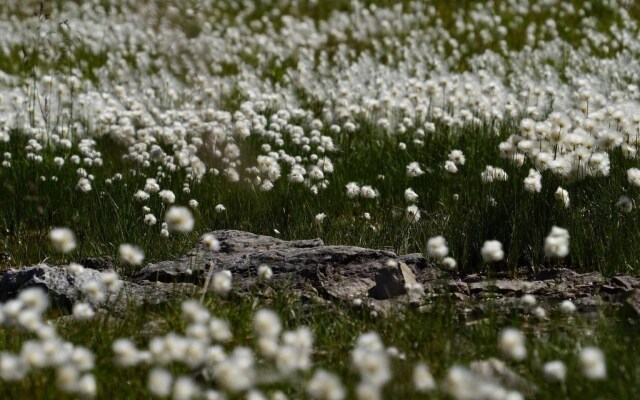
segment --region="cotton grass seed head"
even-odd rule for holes
[[[577,309],[574,303],[570,300],[565,300],[563,301],[562,301],[559,307],[560,311],[565,314],[573,314]]]
[[[165,221],[167,224],[168,231],[174,232],[187,233],[192,232],[195,223],[191,212],[188,207],[178,206],[172,206],[167,212],[165,216]]]
[[[427,252],[430,257],[437,259],[442,259],[448,255],[449,250],[447,246],[445,238],[442,236],[437,236],[429,239],[427,243]]]
[[[282,327],[279,317],[274,311],[267,309],[262,309],[257,312],[254,316],[253,323],[254,331],[258,336],[263,337],[276,338],[280,334]]]
[[[266,281],[270,280],[273,276],[273,272],[271,268],[267,265],[260,265],[258,268],[258,276],[262,281]]]
[[[343,400],[346,396],[346,392],[340,380],[336,375],[321,369],[318,369],[308,382],[306,387],[306,391],[312,399],[319,400]]]
[[[56,251],[63,253],[67,253],[75,249],[76,245],[76,241],[74,233],[70,229],[66,228],[55,228],[49,232],[49,237]]]
[[[209,233],[202,236],[201,241],[205,249],[210,250],[208,251],[216,252],[220,250],[220,243],[216,237],[215,236],[215,235]]]
[[[546,237],[544,245],[544,250],[546,257],[553,258],[562,258],[566,257],[569,253],[569,239],[570,237],[568,231],[565,229],[554,226],[551,231],[549,235]]]
[[[405,218],[407,222],[411,223],[415,223],[419,221],[421,217],[420,211],[416,205],[411,205],[407,207],[405,214]]]
[[[452,271],[456,269],[457,267],[457,263],[455,259],[451,257],[446,257],[442,259],[442,263],[445,269]]]
[[[543,372],[546,379],[550,381],[564,381],[566,377],[566,366],[560,359],[555,361],[551,361],[544,364],[543,368]]]
[[[522,332],[514,328],[507,328],[500,333],[499,342],[499,348],[504,355],[516,361],[521,361],[525,359],[527,354],[524,336]]]
[[[590,380],[598,380],[605,379],[607,375],[606,368],[605,357],[603,352],[601,349],[594,347],[585,347],[580,353],[580,364],[583,375]]]
[[[136,265],[141,265],[144,259],[144,254],[142,250],[138,247],[128,244],[121,244],[119,247],[119,256],[121,261],[126,264],[131,265],[138,266]]]
[[[434,378],[430,371],[429,367],[425,364],[421,363],[415,366],[413,372],[413,384],[417,391],[422,392],[426,392],[434,390],[436,387],[436,383]]]
[[[504,253],[501,242],[494,240],[489,241],[485,241],[481,250],[481,254],[485,262],[490,263],[500,261],[504,258]]]
[[[226,297],[231,290],[232,280],[232,275],[230,271],[226,270],[215,273],[213,277],[213,292],[222,297]]]

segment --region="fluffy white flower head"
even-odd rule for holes
[[[55,228],[49,232],[49,237],[56,251],[63,253],[67,253],[73,250],[76,246],[76,241],[74,233],[70,229],[66,228]]]
[[[181,206],[172,206],[168,211],[165,216],[165,220],[169,231],[175,231],[183,233],[188,233],[192,231],[194,226],[194,221],[193,216],[189,208]]]
[[[504,253],[501,242],[494,240],[489,241],[485,241],[481,250],[481,254],[485,262],[489,263],[494,262],[501,261],[504,257]]]

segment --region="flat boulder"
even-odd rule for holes
[[[294,289],[306,291],[311,287],[319,295],[326,298],[348,301],[367,297],[383,299],[405,294],[405,279],[436,277],[436,273],[426,273],[425,270],[435,270],[421,254],[398,256],[391,251],[370,249],[353,246],[341,246],[325,245],[320,239],[286,241],[281,239],[234,230],[222,230],[210,232],[220,241],[220,251],[212,252],[200,244],[178,260],[148,264],[135,275],[136,282],[151,281],[172,282],[203,282],[209,270],[214,273],[224,270],[231,271],[235,285],[241,289],[247,289],[259,284],[258,269],[261,265],[268,265],[273,271],[273,281],[289,283]],[[397,267],[393,272],[385,266],[390,259],[405,265],[405,271]]]

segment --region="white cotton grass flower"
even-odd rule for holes
[[[437,259],[442,259],[447,256],[449,251],[445,238],[442,236],[437,236],[429,239],[427,243],[427,252],[429,257]]]
[[[173,381],[173,377],[171,373],[167,370],[163,368],[156,368],[158,367],[152,369],[149,373],[147,384],[147,387],[152,394],[159,397],[164,397],[168,396],[171,392]]]
[[[76,245],[76,239],[74,233],[70,229],[66,228],[54,228],[49,232],[49,237],[55,250],[62,253],[67,253],[75,249]]]
[[[23,328],[31,332],[35,332],[41,329],[44,325],[41,314],[33,310],[27,309],[23,309],[18,316],[17,320],[19,325]]]
[[[506,356],[517,361],[521,361],[526,358],[527,352],[525,345],[525,338],[522,332],[514,328],[507,328],[502,330],[499,337],[499,350]]]
[[[233,393],[243,391],[251,388],[254,384],[256,373],[254,368],[255,360],[254,356],[251,350],[245,347],[236,347],[230,355],[214,367],[214,376],[218,384],[224,389]]]
[[[508,175],[503,169],[489,165],[487,165],[484,170],[481,174],[481,179],[483,183],[491,183],[495,181],[508,181]]]
[[[282,344],[278,349],[275,358],[276,366],[282,375],[287,376],[297,371],[304,371],[309,369],[311,365],[311,356],[313,345],[313,336],[309,328],[304,326],[292,331],[284,332],[282,336]]]
[[[563,187],[558,187],[555,193],[554,192],[554,197],[556,201],[564,206],[564,208],[569,208],[570,204],[570,199],[568,191],[562,188]]]
[[[185,300],[181,305],[182,316],[186,319],[192,323],[204,323],[210,319],[210,314],[208,310],[199,302],[195,300]]]
[[[99,304],[103,302],[106,298],[106,294],[103,285],[98,281],[94,280],[90,280],[85,283],[82,288],[82,291],[93,304]]]
[[[443,391],[458,400],[472,400],[485,399],[486,394],[485,392],[486,388],[482,388],[482,382],[473,372],[462,366],[454,365],[448,371],[442,385]],[[479,392],[480,388],[484,389],[482,393]]]
[[[629,213],[633,210],[634,206],[634,201],[630,198],[628,196],[622,195],[616,203],[616,208],[622,212],[625,213]]]
[[[209,322],[208,329],[212,339],[217,342],[221,343],[225,343],[232,339],[233,335],[230,328],[228,323],[223,320],[218,318],[212,317]]]
[[[573,314],[577,309],[577,308],[574,303],[570,300],[566,300],[562,301],[559,307],[560,311],[565,314]]]
[[[558,360],[548,362],[543,365],[543,372],[546,379],[550,381],[565,381],[567,371],[566,366],[563,362]]]
[[[606,368],[605,357],[603,352],[601,349],[594,347],[585,347],[580,353],[580,364],[582,373],[587,379],[594,380],[598,380],[605,379],[607,375]]]
[[[450,271],[452,271],[456,269],[457,267],[457,263],[455,259],[451,257],[446,257],[442,259],[442,263],[445,268]]]
[[[415,223],[419,221],[421,217],[420,211],[416,205],[411,205],[407,207],[405,214],[405,218],[407,222],[411,223]]]
[[[74,391],[82,397],[92,398],[96,396],[97,390],[97,383],[94,374],[84,374],[80,379],[74,389]]]
[[[260,265],[257,270],[259,279],[262,281],[270,281],[273,276],[273,272],[271,268],[267,265]]]
[[[119,247],[119,257],[122,262],[126,264],[136,266],[141,265],[144,259],[144,252],[138,247],[128,244],[121,244]]]
[[[317,224],[321,224],[324,220],[326,218],[326,214],[324,213],[320,213],[315,216],[315,221]]]
[[[458,172],[458,169],[456,165],[453,161],[447,160],[444,165],[444,170],[452,174],[454,174]]]
[[[213,234],[209,233],[208,234],[204,234],[201,238],[201,242],[205,248],[206,249],[210,251],[215,252],[219,251],[221,247],[220,244],[219,240]]]
[[[562,258],[566,257],[569,253],[569,243],[570,235],[566,229],[554,226],[551,231],[549,235],[545,238],[544,248],[545,256],[549,258]]]
[[[416,202],[418,198],[418,194],[411,188],[409,188],[405,190],[404,195],[405,200],[410,203]]]
[[[0,352],[0,379],[7,381],[17,381],[22,380],[26,376],[29,371],[28,366],[21,358],[15,355],[5,352]]]
[[[537,303],[536,297],[534,295],[530,294],[525,294],[520,298],[520,302],[525,308],[530,308],[534,307]]]
[[[76,346],[73,350],[71,354],[70,360],[73,365],[80,371],[88,371],[94,368],[95,362],[95,357],[93,353],[88,349],[80,346]]]
[[[360,194],[360,188],[358,184],[354,182],[350,182],[345,186],[346,188],[346,193],[348,198],[352,199],[358,197]]]
[[[219,204],[215,206],[215,210],[217,213],[221,213],[227,210],[224,205],[220,204]]]
[[[627,170],[627,178],[628,182],[634,186],[639,187],[640,187],[640,169],[636,168],[631,168]]]
[[[406,170],[407,176],[412,177],[416,177],[420,176],[424,174],[424,172],[420,167],[419,163],[417,162],[411,162],[411,163],[407,165]]]
[[[362,198],[369,199],[374,199],[378,197],[379,196],[379,192],[371,186],[367,185],[365,185],[360,188],[360,195]]]
[[[382,399],[381,387],[366,382],[362,382],[357,385],[356,390],[356,399],[361,400],[375,400]]]
[[[193,199],[191,199],[188,203],[189,207],[195,210],[196,209],[198,208],[199,204],[197,200]]]
[[[71,392],[77,387],[78,382],[80,375],[80,373],[77,368],[70,364],[65,364],[56,368],[56,381],[58,388],[64,391]]]
[[[147,200],[150,198],[150,194],[143,190],[138,190],[134,195],[134,199],[139,202],[142,202]]]
[[[533,314],[537,319],[542,321],[546,319],[547,318],[547,314],[545,309],[543,307],[539,306],[533,310]]]
[[[352,353],[352,362],[361,375],[361,382],[374,388],[379,389],[391,379],[391,371],[389,363],[389,356],[377,333],[373,332],[361,334]]]
[[[19,357],[24,363],[26,368],[30,370],[33,369],[38,369],[46,367],[50,362],[48,354],[44,350],[44,346],[40,341],[32,340],[28,340],[23,343],[20,352]]]
[[[144,215],[144,222],[147,226],[151,226],[156,225],[157,221],[157,219],[154,214],[149,213]]]
[[[118,293],[120,289],[121,289],[123,285],[123,281],[119,277],[117,273],[113,271],[107,271],[101,273],[99,277],[100,281],[109,292],[114,293]]]
[[[261,309],[255,313],[253,320],[253,325],[254,331],[258,336],[262,337],[273,338],[277,338],[281,331],[282,327],[279,316],[273,311],[268,309]]]
[[[134,343],[129,339],[118,339],[112,343],[112,350],[114,354],[115,358],[115,363],[122,367],[129,367],[134,366],[141,362],[144,358],[142,354],[136,347]]]
[[[504,253],[501,242],[494,240],[485,241],[481,250],[481,254],[485,262],[490,263],[500,261],[504,258]]]
[[[176,198],[175,194],[172,191],[168,190],[163,190],[158,193],[158,194],[164,204],[172,204],[175,202]]]
[[[449,160],[457,165],[464,165],[466,161],[464,154],[461,150],[452,150],[448,156]]]
[[[227,270],[223,270],[214,274],[212,285],[214,293],[222,297],[226,297],[231,290],[232,286],[232,276],[231,272]]]
[[[75,319],[85,321],[90,320],[94,317],[95,313],[91,305],[87,303],[80,302],[73,305],[72,314]]]
[[[413,374],[413,384],[416,390],[423,393],[426,392],[431,391],[436,389],[436,383],[434,378],[428,366],[423,363],[419,363],[414,367]]]
[[[150,194],[158,193],[160,189],[160,187],[156,180],[156,179],[151,178],[147,178],[145,184],[144,191]]]
[[[542,176],[539,172],[534,169],[530,169],[529,174],[524,180],[524,187],[527,192],[534,193],[539,193],[542,188]]]
[[[172,395],[172,400],[189,400],[197,398],[200,392],[199,388],[195,381],[191,377],[185,376],[181,376],[176,378],[173,386]]]
[[[86,193],[92,190],[91,182],[89,179],[85,178],[80,178],[76,186],[76,190],[83,192],[81,193]]]
[[[188,233],[192,231],[195,223],[191,211],[187,207],[179,206],[172,206],[167,212],[165,216],[165,221],[167,224],[167,230],[173,232]]]
[[[39,314],[41,314],[48,308],[49,304],[49,298],[46,292],[42,288],[38,287],[33,287],[22,290],[18,295],[18,299],[22,304],[24,308],[34,311]]]
[[[202,398],[205,400],[226,400],[227,398],[222,392],[210,389],[207,389],[203,394]],[[276,394],[272,394],[271,400],[287,400],[286,395],[285,397],[281,399],[276,396]],[[277,393],[283,393],[281,392],[274,392]]]
[[[307,382],[306,389],[307,392],[312,399],[319,400],[343,400],[346,396],[346,391],[339,378],[335,375],[322,369],[320,369],[315,371],[311,379]]]

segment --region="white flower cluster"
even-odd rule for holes
[[[54,326],[43,319],[43,314],[49,306],[49,300],[47,295],[41,288],[30,288],[21,291],[17,298],[0,305],[0,325],[17,327],[35,335],[35,339],[25,341],[19,353],[0,352],[0,380],[7,381],[18,381],[26,378],[28,374],[39,370],[52,369],[55,373],[57,386],[62,391],[89,398],[95,397],[97,389],[97,383],[92,371],[95,365],[95,356],[89,349],[67,342],[58,335]]]
[[[545,238],[544,249],[545,255],[548,257],[553,257],[562,258],[567,256],[569,252],[569,240],[570,236],[567,230],[565,229],[554,226],[551,231],[549,235]]]

